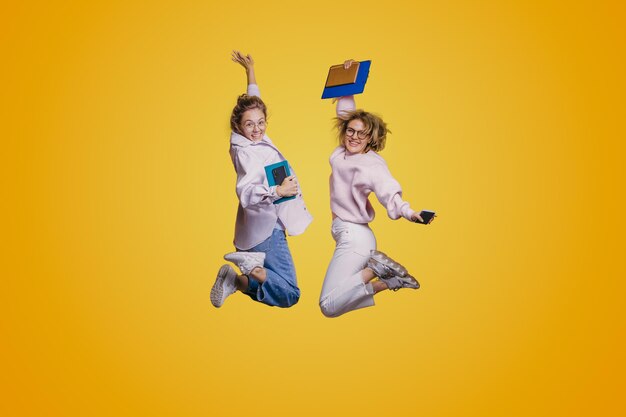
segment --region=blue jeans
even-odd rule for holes
[[[269,238],[245,252],[264,252],[266,255],[264,263],[264,267],[266,271],[266,279],[262,284],[252,278],[248,278],[248,289],[244,292],[254,300],[271,306],[286,307],[290,307],[298,302],[300,295],[300,291],[297,285],[295,269],[291,254],[286,239],[284,230],[274,229],[272,234]]]

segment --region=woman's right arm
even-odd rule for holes
[[[356,109],[356,103],[355,105],[354,95],[348,96],[343,96],[332,100],[337,103],[336,110],[337,117],[341,118],[344,114],[352,111]],[[355,61],[352,59],[344,61],[344,68],[346,69],[350,68]]]
[[[337,99],[337,103],[336,110],[337,117],[342,118],[342,116],[356,109],[356,105],[355,103],[354,96],[343,96]]]
[[[244,55],[239,51],[233,51],[231,56],[233,61],[240,64],[246,70],[247,78],[247,83],[248,85],[252,84],[256,84],[256,81],[254,69],[254,61],[250,54]]]
[[[247,94],[251,96],[255,96],[260,97],[260,91],[257,84],[255,72],[254,67],[254,61],[250,54],[244,55],[239,51],[233,51],[231,56],[233,61],[240,64],[246,70],[247,80]]]

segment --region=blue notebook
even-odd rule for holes
[[[321,99],[324,99],[359,94],[363,92],[369,74],[369,70],[371,65],[371,61],[362,61],[359,63],[359,67],[355,82],[347,84],[328,87],[325,86]]]
[[[288,162],[286,160],[270,165],[264,167],[268,181],[268,186],[277,186],[282,184],[283,180],[287,177],[291,175]],[[295,199],[295,196],[291,196],[287,197],[283,197],[273,202],[273,204],[279,204],[289,200]]]

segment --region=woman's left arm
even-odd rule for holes
[[[402,199],[402,190],[400,184],[391,174],[389,170],[386,166],[378,165],[370,170],[372,190],[381,204],[387,209],[388,215],[391,219],[395,220],[401,217],[413,222],[417,219],[422,220],[418,213],[411,209],[409,203]]]
[[[282,196],[278,190],[278,186],[269,187],[264,181],[265,175],[263,165],[255,158],[248,154],[244,149],[235,153],[233,157],[233,161],[237,175],[236,192],[241,205],[244,209],[249,207],[269,205]]]

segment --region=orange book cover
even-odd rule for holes
[[[343,64],[339,65],[335,65],[330,67],[326,82],[325,87],[330,87],[342,85],[355,83],[356,81],[359,68],[359,63],[358,62],[351,64],[350,68],[346,69],[344,68]]]

